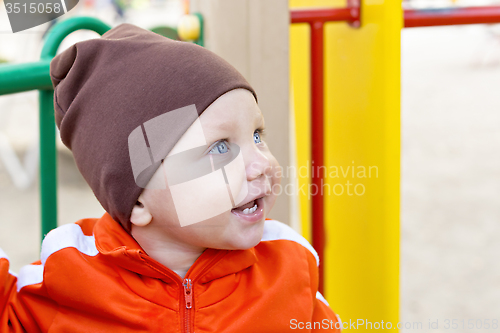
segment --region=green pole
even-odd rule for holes
[[[197,16],[200,22],[200,32],[199,37],[197,41],[194,43],[204,47],[204,20],[202,14],[197,12],[198,13],[194,13],[195,16]]]
[[[52,85],[46,89],[40,89],[39,92],[40,160],[40,198],[41,220],[41,238],[43,239],[48,232],[57,227],[57,165],[56,142],[56,131],[54,115],[53,94]],[[66,36],[77,30],[83,29],[95,31],[101,35],[110,29],[110,26],[95,18],[89,17],[73,17],[55,24],[48,33],[41,54],[41,62],[49,62],[56,55],[59,45]]]
[[[56,142],[56,130],[54,124],[55,123],[53,111],[53,90],[39,90],[39,107],[40,159],[40,181],[39,185],[40,197],[41,229],[41,240],[43,240],[46,234],[51,230],[57,227],[57,165]]]
[[[0,64],[0,95],[10,94],[37,89],[39,90],[39,103],[40,157],[40,188],[41,236],[42,240],[48,232],[57,227],[57,165],[56,142],[56,129],[54,117],[53,92],[50,76],[50,62],[56,54],[60,44],[66,36],[75,31],[83,29],[94,31],[101,35],[112,27],[95,18],[82,16],[67,19],[56,24],[47,33],[39,62],[20,64]],[[200,19],[202,29],[197,43],[203,46],[203,21],[201,14],[197,14]]]
[[[10,94],[15,93],[38,89],[52,89],[52,85],[49,74],[49,68],[50,60],[43,60],[38,62],[17,64],[0,64],[0,95]]]

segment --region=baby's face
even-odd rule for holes
[[[198,248],[245,249],[255,246],[261,240],[265,218],[273,206],[276,198],[272,190],[280,181],[279,163],[271,153],[263,138],[264,118],[252,94],[247,89],[234,89],[222,95],[201,114],[197,128],[194,123],[167,157],[152,179],[165,179],[167,184],[166,189],[156,189],[148,185],[139,198],[140,202],[152,217],[151,222],[144,226],[132,225],[132,235],[135,228],[147,228],[166,241],[181,246],[190,246]],[[200,131],[200,123],[206,144],[206,148],[198,149],[185,160],[178,159],[181,146],[185,147]],[[209,172],[204,179],[199,175],[191,177],[196,182],[182,182],[179,187],[178,178],[189,179],[189,172],[199,173],[198,165],[208,165],[218,172]],[[177,160],[170,157],[177,156]]]

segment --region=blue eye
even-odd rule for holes
[[[261,141],[261,135],[259,130],[256,130],[253,135],[254,139],[255,144],[256,143],[260,143]]]
[[[226,141],[218,141],[215,146],[211,149],[209,153],[216,154],[223,154],[228,152],[228,146]]]

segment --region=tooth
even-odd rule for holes
[[[244,214],[248,214],[249,213],[249,209],[247,208],[246,207],[243,211]]]
[[[255,204],[254,206],[248,209],[248,213],[252,213],[257,209],[257,205]]]

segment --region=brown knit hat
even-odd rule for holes
[[[222,94],[237,88],[243,88],[252,92],[257,101],[256,93],[242,75],[226,61],[201,46],[186,42],[174,41],[131,24],[124,23],[108,31],[100,38],[76,43],[54,58],[50,64],[50,74],[54,89],[55,120],[60,131],[62,142],[72,151],[78,168],[104,209],[128,230],[132,210],[143,188],[136,184],[129,154],[128,138],[134,129],[151,119],[170,111],[175,110],[194,104],[199,115]],[[160,155],[155,157],[155,164],[140,181],[147,182],[161,162],[196,118],[187,116],[165,124],[164,132],[169,134]]]

